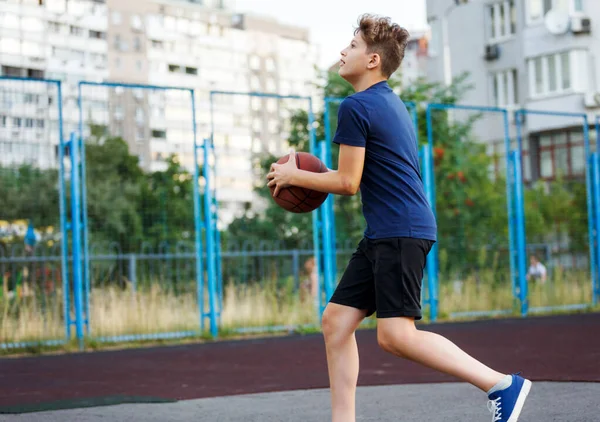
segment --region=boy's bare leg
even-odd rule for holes
[[[400,317],[396,318],[379,318],[377,332],[379,345],[385,350],[398,356],[403,357],[444,373],[454,376],[471,384],[486,392],[496,385],[505,375],[498,372],[486,366],[469,355],[449,340],[435,333],[417,330],[413,318]]]
[[[366,311],[329,302],[324,312],[322,322],[322,328],[325,340],[330,385],[333,422],[355,422],[355,405],[356,387],[359,369],[359,360],[358,349],[355,336],[355,331],[366,316]]]

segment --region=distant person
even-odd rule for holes
[[[309,298],[313,301],[316,299],[318,290],[318,276],[317,272],[315,258],[311,257],[305,261],[304,266],[305,273],[306,277],[303,281],[301,285],[301,298],[303,301]]]
[[[547,272],[546,268],[538,259],[535,255],[530,255],[530,264],[529,269],[527,275],[527,280],[530,281],[535,280],[533,281],[538,281],[542,284],[546,283],[547,276]]]
[[[378,342],[385,351],[471,383],[489,395],[488,406],[495,422],[517,422],[532,383],[519,376],[500,373],[479,362],[441,335],[417,329],[414,321],[421,319],[421,283],[428,253],[436,241],[437,227],[434,215],[427,199],[421,177],[415,130],[405,104],[393,91],[386,80],[400,67],[410,35],[407,30],[385,18],[371,15],[363,15],[349,45],[341,51],[339,74],[352,85],[356,93],[344,99],[339,108],[337,130],[333,141],[340,145],[337,170],[320,173],[298,170],[293,150],[286,164],[273,164],[267,177],[269,187],[274,187],[274,197],[283,188],[293,186],[340,195],[355,195],[360,190],[366,226],[364,235],[352,257],[324,313],[322,323],[329,374],[333,422],[354,422],[356,386],[359,373],[359,357],[355,331],[364,319],[376,312]]]

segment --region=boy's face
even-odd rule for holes
[[[351,42],[345,49],[341,51],[340,67],[338,72],[340,76],[349,81],[356,80],[366,73],[370,67],[371,59],[373,55],[367,53],[367,47],[366,43],[362,37],[360,32],[358,32],[351,41]]]

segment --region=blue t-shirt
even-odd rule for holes
[[[385,80],[348,97],[341,103],[338,116],[338,126],[333,142],[341,144],[366,148],[364,168],[360,188],[364,216],[367,223],[365,237],[373,239],[396,237],[407,237],[431,240],[435,241],[437,229],[434,215],[426,197],[420,171],[417,143],[412,121],[405,105],[389,86]]]

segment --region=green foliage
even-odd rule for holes
[[[0,197],[2,201],[0,213],[0,220],[31,220],[34,226],[51,226],[57,224],[59,203],[57,186],[58,174],[57,170],[42,170],[26,164],[21,166],[0,168]]]
[[[194,232],[193,177],[174,157],[167,158],[167,168],[163,171],[146,173],[139,167],[138,158],[130,154],[127,143],[122,138],[106,136],[104,127],[94,126],[85,146],[86,162],[87,210],[90,245],[94,252],[139,252],[143,246],[157,252],[159,247],[174,247],[179,241],[192,241]],[[59,231],[59,214],[58,171],[35,168],[28,164],[14,167],[0,168],[0,196],[4,201],[0,215],[0,221],[31,220],[36,229],[53,228],[55,233]],[[70,204],[70,183],[68,180],[65,187],[67,199]]]

